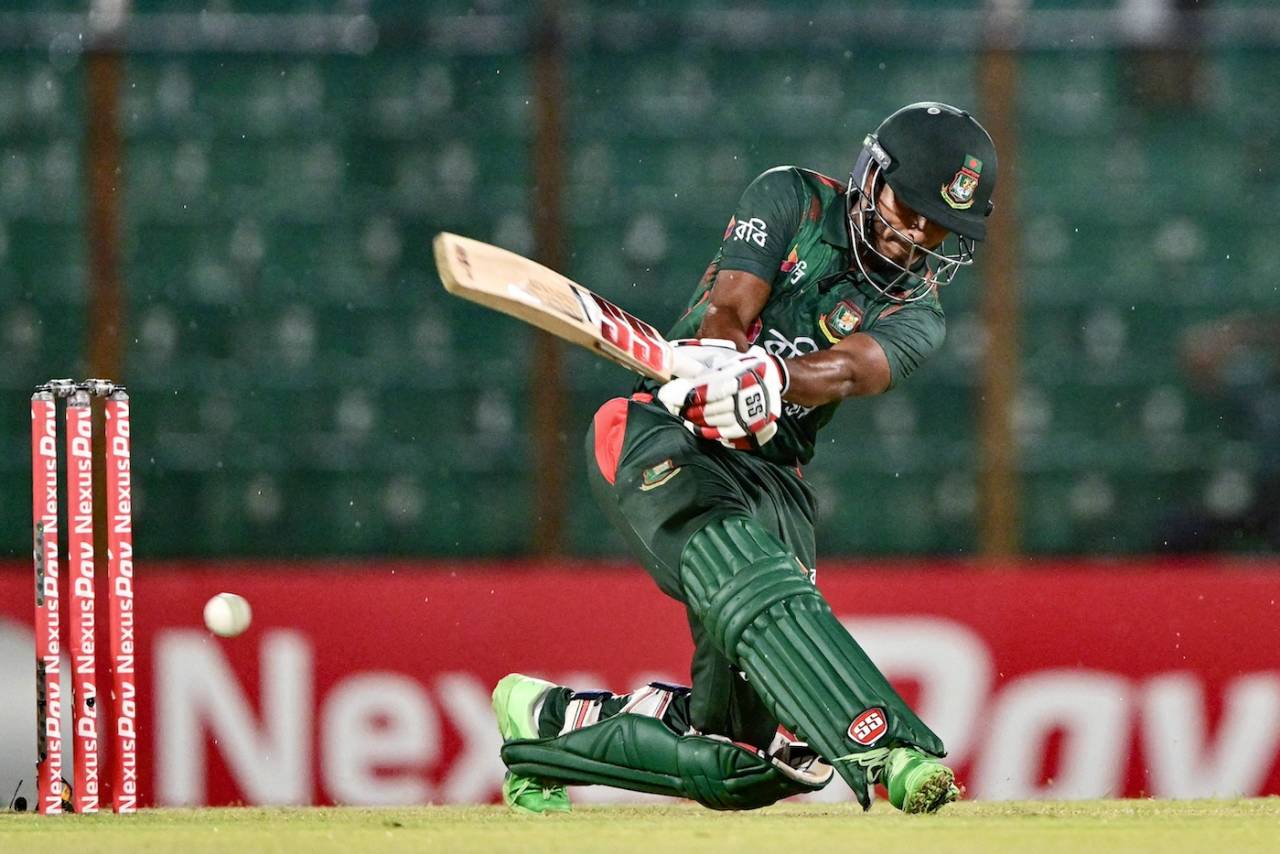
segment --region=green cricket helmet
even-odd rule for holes
[[[923,102],[905,106],[884,120],[874,133],[868,135],[851,175],[848,190],[848,218],[856,263],[863,274],[882,295],[896,302],[910,302],[927,296],[934,287],[949,283],[961,267],[972,264],[975,242],[985,239],[997,172],[995,147],[988,133],[969,113],[939,102]],[[940,246],[929,250],[889,224],[878,209],[878,197],[884,184],[917,213],[952,233]],[[872,228],[878,224],[912,249],[905,262],[896,262],[876,249]]]

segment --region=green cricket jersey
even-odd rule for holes
[[[936,292],[909,305],[890,302],[871,287],[852,264],[843,184],[817,172],[784,165],[763,173],[747,187],[726,229],[721,247],[701,280],[683,316],[671,328],[668,338],[695,338],[708,305],[712,285],[719,270],[740,270],[756,275],[772,285],[770,296],[749,338],[784,360],[828,348],[857,331],[873,336],[885,350],[891,372],[891,386],[902,381],[940,346],[945,336],[945,318]],[[780,464],[808,463],[813,455],[817,433],[832,417],[839,401],[812,408],[785,402],[777,436],[757,453]]]

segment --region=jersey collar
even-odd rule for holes
[[[850,250],[845,199],[843,194],[838,193],[828,205],[824,213],[822,232],[822,238],[825,242],[845,250]]]

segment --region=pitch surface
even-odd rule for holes
[[[850,806],[781,806],[745,814],[717,813],[693,806],[580,808],[565,816],[520,816],[499,807],[155,809],[120,819],[109,815],[45,817],[0,813],[0,851],[155,852],[309,852],[519,852],[525,854],[586,849],[611,852],[693,851],[828,851],[1073,852],[1274,851],[1280,848],[1280,798],[1228,801],[1116,801],[996,803],[965,802],[951,805],[935,816],[907,817],[882,804],[865,815]]]

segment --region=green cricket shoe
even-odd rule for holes
[[[548,689],[558,687],[549,682],[515,673],[502,677],[492,693],[492,706],[504,742],[520,739],[538,739],[539,735],[533,713],[536,704]],[[564,786],[547,784],[543,781],[507,772],[502,789],[504,802],[515,810],[528,813],[566,812],[571,809],[570,801]]]
[[[961,793],[955,782],[954,772],[935,758],[909,747],[897,747],[889,751],[884,770],[884,780],[891,804],[906,813],[931,813],[958,799]]]

